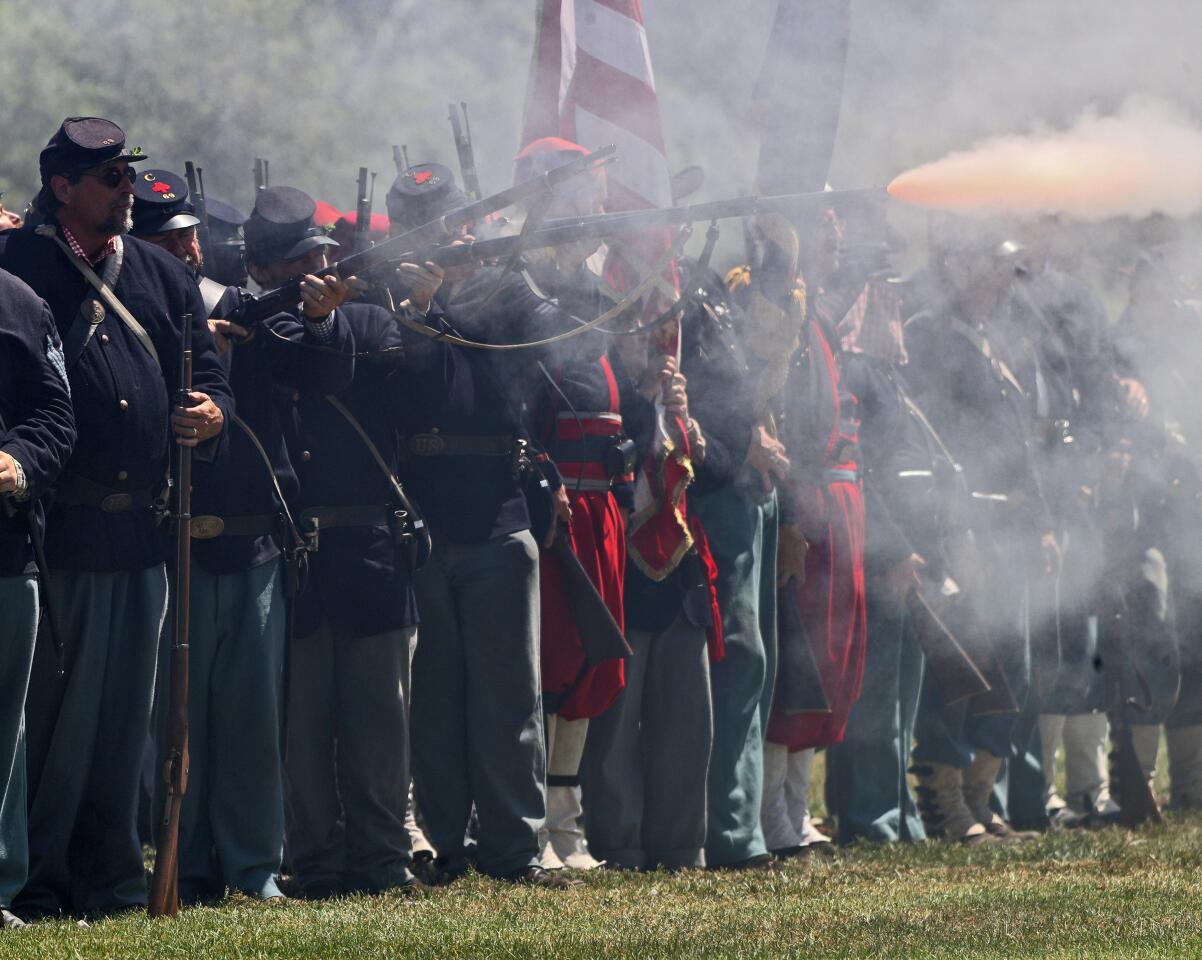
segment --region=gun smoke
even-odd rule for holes
[[[995,137],[899,175],[889,186],[890,194],[900,200],[942,210],[1019,217],[1062,215],[1093,222],[1115,217],[1142,218],[1157,214],[1184,219],[1202,211],[1202,128],[1171,103],[1145,98],[1131,98],[1109,117],[1090,109],[1066,131],[1039,130],[1027,135]]]

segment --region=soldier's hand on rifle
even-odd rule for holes
[[[0,494],[14,493],[17,489],[18,475],[16,461],[8,454],[0,451]]]
[[[346,301],[352,298],[358,288],[354,277],[346,280],[330,276],[320,277],[308,273],[300,285],[300,293],[305,316],[312,320],[320,320],[328,316]]]
[[[747,461],[758,473],[764,492],[769,494],[776,484],[784,483],[790,466],[786,449],[782,443],[770,435],[764,425],[758,424],[752,428],[752,437],[747,456]]]
[[[810,544],[799,526],[795,524],[783,524],[780,529],[778,556],[777,587],[783,587],[795,578],[799,584],[805,582],[805,562]]]
[[[219,356],[228,352],[233,345],[233,341],[247,340],[251,332],[241,325],[226,320],[209,318],[208,323]]]
[[[224,422],[222,411],[206,393],[194,391],[188,394],[190,402],[188,406],[175,406],[171,418],[177,443],[183,446],[194,447],[216,436],[221,432]]]
[[[570,525],[572,515],[568,496],[565,487],[561,486],[551,493],[551,502],[553,517],[547,534],[542,545],[547,548],[551,547],[555,540],[560,522]]]
[[[423,265],[412,263],[401,263],[397,269],[398,278],[409,290],[409,302],[419,313],[427,313],[434,296],[444,282],[445,270],[434,262],[428,261]]]
[[[895,600],[899,601],[906,597],[908,592],[920,583],[920,571],[926,567],[926,561],[916,553],[911,553],[908,557],[893,566],[887,571],[885,581],[887,593]]]
[[[1124,396],[1128,412],[1140,420],[1147,418],[1150,406],[1147,391],[1140,381],[1129,378],[1120,378],[1119,383],[1124,392]]]

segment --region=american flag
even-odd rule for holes
[[[617,145],[619,162],[608,170],[607,212],[618,212],[671,205],[671,189],[658,101],[640,0],[539,0],[536,17],[536,37],[523,126],[523,145],[546,136],[559,136],[592,149],[611,143]],[[662,422],[657,443],[640,472],[629,530],[630,556],[653,579],[663,579],[674,569],[693,542],[685,511],[684,493],[693,476],[686,433],[681,422]],[[605,269],[606,279],[621,292],[637,286],[647,265],[664,261],[672,247],[671,232],[655,231],[610,246]],[[678,293],[674,263],[669,265],[662,281],[642,306],[645,317],[658,314]],[[665,355],[679,354],[679,325],[668,324],[656,331],[655,346]]]

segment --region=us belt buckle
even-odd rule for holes
[[[128,493],[112,493],[103,498],[100,504],[100,509],[106,513],[116,513],[127,512],[132,508],[133,498],[132,494]]]
[[[193,539],[202,540],[212,539],[222,534],[224,530],[224,521],[220,516],[202,515],[191,518],[191,535]]]
[[[415,435],[410,439],[409,446],[412,453],[419,456],[434,456],[442,453],[446,445],[444,439],[436,434],[425,433]]]

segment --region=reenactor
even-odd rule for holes
[[[467,871],[469,852],[465,840],[473,805],[480,827],[474,856],[481,872],[538,887],[559,888],[570,884],[539,865],[538,832],[545,818],[545,743],[539,675],[538,544],[533,535],[525,488],[549,476],[547,515],[567,519],[567,498],[549,462],[536,475],[520,396],[534,374],[527,359],[464,347],[434,336],[440,332],[470,340],[531,339],[539,328],[560,322],[558,311],[537,298],[520,276],[497,268],[477,271],[466,279],[427,263],[403,268],[400,282],[409,292],[401,304],[411,324],[406,334],[408,391],[404,414],[406,482],[426,516],[436,548],[416,579],[423,635],[414,660],[414,781],[427,832],[439,854],[428,879],[435,884],[451,883]],[[417,164],[398,175],[386,198],[393,234],[430,222],[467,202],[449,170],[440,164]],[[429,337],[413,330],[414,324],[431,330]]]
[[[38,628],[39,608],[47,599],[38,580],[48,572],[37,568],[44,525],[42,500],[69,457],[75,440],[75,425],[60,338],[49,308],[23,282],[0,270],[0,556],[0,689],[0,847],[0,928],[9,929],[25,925],[9,908],[25,883],[28,866],[26,744],[23,715]],[[57,644],[62,639],[47,633],[43,639]]]
[[[275,394],[277,390],[337,393],[349,385],[354,374],[353,340],[337,309],[349,289],[344,282],[309,275],[301,288],[302,305],[297,316],[281,314],[249,329],[226,319],[209,320],[239,410],[229,442],[214,463],[196,465],[193,484],[189,709],[189,778],[181,815],[179,883],[183,903],[219,899],[227,889],[265,900],[283,897],[276,882],[285,834],[280,750],[280,686],[288,605],[308,568],[303,537],[290,510],[299,495],[298,477],[288,455]],[[134,231],[196,269],[200,264],[195,215],[186,211],[187,183],[168,171],[145,171],[135,185]],[[298,261],[323,244],[321,236],[299,235],[284,259]],[[239,288],[227,289],[196,272],[199,287],[216,286],[222,300],[239,301]],[[169,648],[164,650],[163,670],[170,661]]]
[[[1027,704],[1031,687],[1028,606],[1028,579],[1037,573],[1049,583],[1060,575],[1060,549],[1036,460],[1029,399],[1015,370],[1022,343],[1007,311],[1021,249],[1000,240],[991,225],[948,221],[940,237],[936,268],[946,294],[935,307],[908,320],[906,334],[915,399],[962,468],[968,492],[961,516],[963,531],[948,547],[950,575],[972,617],[960,626],[990,641],[1013,701],[1007,709],[983,713],[978,705],[945,706],[928,675],[917,720],[914,773],[918,776],[921,807],[929,834],[969,842],[992,838],[1012,840],[1019,836],[1007,821],[1006,797],[994,790],[1006,758],[1025,756],[1030,727],[1018,722],[1018,711]],[[1003,813],[992,810],[995,799]]]
[[[867,645],[866,601],[864,579],[864,509],[860,470],[857,399],[842,381],[839,360],[840,343],[835,326],[846,312],[831,281],[839,264],[842,227],[833,209],[822,210],[804,246],[797,244],[804,278],[792,291],[790,308],[802,313],[801,348],[795,355],[784,393],[781,434],[792,464],[781,502],[780,606],[780,662],[765,749],[764,829],[769,848],[789,856],[829,848],[829,840],[815,825],[807,804],[814,751],[843,741],[851,708],[859,697]]]
[[[632,442],[624,435],[619,392],[610,357],[607,333],[591,332],[538,352],[540,373],[531,416],[536,437],[557,468],[571,508],[571,520],[564,533],[620,630],[623,624],[622,586],[626,563],[626,518],[633,507]],[[574,609],[560,561],[546,547],[540,552],[541,672],[548,745],[547,822],[541,842],[543,866],[585,869],[599,865],[588,852],[582,828],[580,769],[590,720],[606,710],[624,685],[623,660],[610,659],[591,667],[577,623],[581,611]],[[527,281],[580,321],[592,321],[614,306],[614,298],[590,267],[591,245],[571,245],[528,256]],[[602,170],[560,185],[545,213],[548,219],[580,217],[604,212],[606,178]],[[515,181],[522,182],[589,151],[563,138],[549,137],[532,142],[517,155]]]
[[[313,378],[281,394],[289,459],[298,474],[297,522],[317,543],[305,585],[296,600],[287,666],[285,779],[288,857],[304,897],[319,898],[351,891],[375,892],[412,886],[410,841],[404,824],[409,776],[409,669],[418,618],[412,585],[414,522],[398,483],[398,426],[405,379],[396,321],[380,307],[346,302],[351,282],[316,279],[334,242],[314,221],[315,201],[293,187],[273,186],[261,190],[245,227],[247,265],[253,279],[266,290],[305,277],[308,333],[317,340],[334,337],[333,324],[344,325],[355,349],[353,380],[337,393]]]
[[[29,878],[17,902],[28,915],[104,914],[144,906],[147,896],[143,857],[135,826],[139,774],[150,715],[160,629],[167,607],[167,528],[160,513],[171,442],[193,447],[198,460],[214,460],[224,442],[233,402],[205,320],[201,297],[187,268],[163,250],[129,236],[136,165],[146,157],[127,148],[122,128],[103,118],[73,117],[65,120],[40,155],[41,190],[34,203],[42,223],[5,235],[0,265],[25,280],[49,305],[60,335],[80,439],[58,480],[47,521],[46,552],[54,582],[53,605],[66,650],[64,676],[44,643],[35,656],[27,710],[30,785]],[[172,405],[180,379],[181,322],[193,323],[194,379],[187,405]]]

